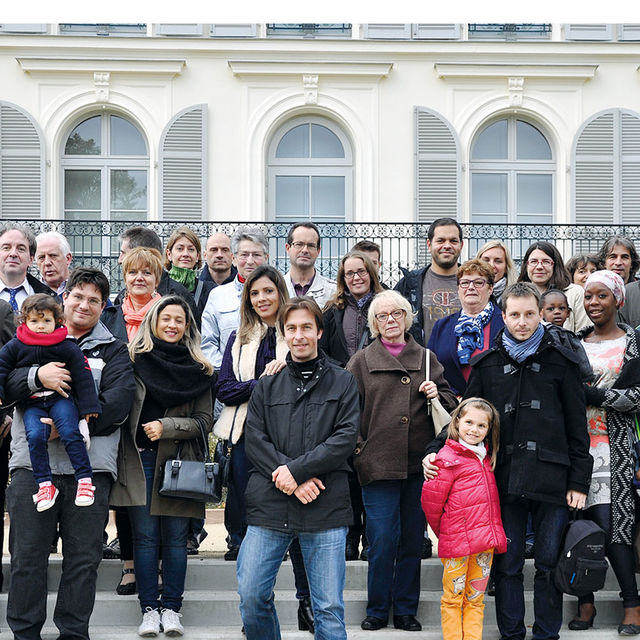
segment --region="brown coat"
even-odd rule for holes
[[[202,460],[201,448],[198,443],[201,425],[207,435],[212,429],[212,393],[208,390],[195,399],[167,410],[165,416],[160,419],[163,429],[161,437],[158,441],[158,448],[151,503],[151,515],[166,515],[204,518],[204,503],[159,496],[158,489],[165,460],[175,457],[180,441],[183,441],[181,457],[186,460]],[[136,375],[136,393],[127,424],[123,429],[118,454],[118,477],[113,487],[110,502],[111,506],[137,506],[146,504],[146,483],[140,455],[135,442],[135,436],[146,392],[144,384]]]
[[[354,463],[361,485],[365,485],[375,481],[406,479],[410,474],[421,473],[422,469],[421,462],[427,446],[435,436],[433,424],[428,412],[426,395],[417,391],[425,376],[425,349],[406,333],[407,344],[397,358],[390,354],[379,338],[351,358],[346,367],[355,377],[360,392],[361,423],[357,446],[354,456]],[[430,377],[437,385],[441,402],[446,409],[452,410],[458,403],[443,375],[443,368],[431,351],[430,368]]]

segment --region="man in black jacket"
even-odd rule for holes
[[[502,297],[505,328],[496,338],[496,346],[472,359],[472,371],[464,397],[481,397],[491,402],[500,413],[500,445],[495,473],[501,500],[502,520],[509,543],[505,554],[498,555],[495,560],[496,616],[502,640],[524,640],[526,631],[524,620],[523,568],[528,514],[531,513],[536,541],[534,552],[535,573],[534,588],[535,617],[533,639],[557,639],[562,622],[562,595],[555,587],[551,578],[561,547],[563,531],[568,518],[568,508],[583,509],[591,478],[592,460],[589,450],[584,392],[576,355],[554,341],[542,325],[539,310],[539,294],[533,284],[520,282],[507,287]],[[446,430],[428,448],[433,451],[446,435]],[[430,472],[429,464],[424,461],[428,476]]]
[[[293,298],[285,305],[279,320],[280,328],[290,349],[286,366],[277,374],[260,378],[251,396],[245,428],[246,453],[252,464],[246,494],[248,529],[239,553],[237,568],[241,613],[248,640],[277,640],[281,636],[273,599],[273,587],[284,554],[295,535],[299,539],[310,586],[317,637],[346,640],[343,594],[345,575],[345,544],[347,529],[352,520],[347,474],[349,470],[347,459],[354,450],[360,421],[358,391],[353,375],[318,354],[318,341],[322,333],[322,313],[311,297]]]
[[[76,338],[90,365],[101,408],[101,415],[89,422],[91,441],[89,456],[94,473],[95,503],[81,509],[75,506],[76,481],[73,468],[59,439],[50,440],[48,447],[51,468],[59,495],[54,507],[40,514],[36,510],[31,496],[38,491],[30,466],[30,460],[21,412],[16,410],[12,427],[11,483],[7,493],[10,519],[11,581],[7,604],[7,620],[16,640],[38,640],[46,619],[47,607],[47,566],[51,543],[59,528],[64,558],[63,569],[54,616],[61,638],[89,639],[89,620],[94,604],[98,566],[102,557],[102,540],[111,486],[117,475],[117,455],[121,426],[127,418],[135,390],[133,370],[126,345],[112,336],[99,319],[109,294],[109,284],[101,270],[79,266],[71,273],[64,296],[65,323],[70,335]],[[18,401],[45,387],[64,395],[70,388],[71,377],[63,364],[53,362],[46,365],[18,369],[9,377],[6,388],[9,401]]]

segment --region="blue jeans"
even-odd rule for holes
[[[55,393],[50,396],[29,400],[25,406],[23,418],[33,472],[35,480],[39,483],[52,480],[47,445],[51,430],[49,425],[41,422],[39,418],[46,417],[52,418],[75,472],[76,480],[83,478],[92,477],[92,470],[85,444],[78,428],[79,416],[77,407],[72,400]]]
[[[403,480],[388,480],[372,482],[362,488],[363,499],[366,515],[366,533],[369,545],[368,588],[367,616],[387,620],[392,603],[394,616],[417,614],[420,589],[420,566],[425,522],[420,500],[423,481],[422,475],[414,474]]]
[[[347,527],[343,527],[310,533],[298,532],[282,532],[262,527],[250,525],[241,546],[237,562],[238,591],[240,596],[240,609],[247,640],[277,640],[281,639],[279,623],[274,603],[274,586],[282,559],[294,536],[298,537],[308,577],[315,623],[315,640],[346,640],[343,593],[345,581],[345,547]]]
[[[147,501],[144,506],[129,507],[129,514],[132,526],[134,541],[134,560],[140,605],[143,613],[148,606],[154,609],[161,607],[179,611],[181,607],[187,567],[187,538],[190,518],[180,516],[151,516],[150,509],[156,455],[155,451],[145,450],[140,453],[146,479]],[[158,597],[158,567],[160,546],[162,550],[162,560],[163,592],[161,602]]]
[[[534,581],[534,611],[533,640],[558,639],[562,621],[562,593],[555,588],[551,573],[556,566],[562,543],[562,535],[568,519],[568,510],[566,506],[532,500],[518,499],[513,501],[504,501],[502,505],[502,519],[508,543],[506,553],[495,556],[496,616],[502,640],[524,640],[526,632],[524,621],[525,610],[523,580],[524,553],[528,516],[530,511],[536,542],[534,549],[535,576]]]

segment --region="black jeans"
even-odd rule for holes
[[[640,606],[640,601],[634,567],[634,553],[631,545],[610,542],[610,504],[599,504],[591,507],[584,512],[584,518],[592,521],[602,528],[607,537],[606,554],[620,586],[620,594],[625,608]],[[594,603],[594,595],[591,593],[578,599],[579,604]]]
[[[108,502],[112,481],[111,475],[103,472],[94,474],[93,483],[96,488],[94,505],[77,508],[75,501],[77,482],[73,475],[55,475],[52,480],[60,492],[55,505],[46,511],[37,512],[32,497],[39,490],[31,471],[26,469],[17,469],[12,474],[11,483],[7,491],[7,502],[10,519],[9,548],[11,556],[11,578],[7,604],[7,622],[17,640],[39,640],[46,619],[47,591],[47,568],[51,542],[58,526],[63,548],[63,567],[53,619],[60,632],[59,640],[89,640],[89,620],[94,607],[97,571],[102,555],[102,542],[104,522],[108,512]]]

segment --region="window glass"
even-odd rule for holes
[[[116,213],[124,214],[133,213],[132,219],[139,219],[141,211],[147,210],[147,172],[142,170],[111,170],[111,187],[110,191],[111,199],[111,209],[112,215]],[[122,219],[121,214],[116,217]]]
[[[74,210],[81,211],[93,210],[99,213],[101,206],[101,175],[99,170],[65,170],[65,211],[72,211]]]
[[[305,176],[294,176],[278,175],[276,178],[276,216],[299,215],[305,218],[309,218],[309,177]]]
[[[517,144],[516,157],[519,160],[532,159],[549,160],[552,158],[551,149],[549,144],[544,136],[538,129],[526,122],[518,120],[516,123],[517,130],[516,137],[516,146]]]
[[[281,158],[309,158],[309,124],[304,124],[295,127],[285,134],[278,145],[276,153],[276,157]]]
[[[345,180],[343,176],[312,176],[312,205],[311,212],[312,216],[322,217],[339,218],[344,219],[345,211]]]
[[[507,129],[508,121],[505,119],[496,122],[488,126],[478,137],[473,146],[472,159],[507,159],[508,155],[507,134]]]
[[[344,158],[344,149],[337,135],[324,126],[316,124],[311,124],[311,157],[316,158]]]
[[[506,173],[482,173],[474,172],[472,175],[472,213],[507,213],[507,187],[508,177]]]
[[[147,151],[145,142],[140,132],[133,124],[121,117],[117,116],[110,116],[111,152],[112,155],[139,155],[143,156],[147,155]]]
[[[101,155],[101,116],[94,116],[82,122],[76,126],[68,137],[65,147],[65,155]]]
[[[552,176],[548,175],[519,173],[517,176],[517,210],[518,214],[534,213],[535,214],[552,212]]]

